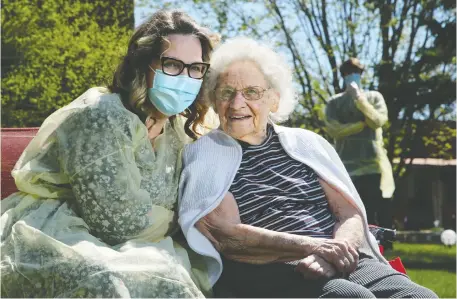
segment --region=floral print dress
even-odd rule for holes
[[[186,142],[181,124],[172,125],[167,123],[162,134],[155,139],[154,150],[147,136],[147,129],[137,116],[125,109],[118,95],[109,93],[103,88],[92,88],[70,104],[53,113],[44,123],[17,163],[12,173],[19,191],[1,201],[1,297],[202,297],[209,287],[203,263],[197,260],[190,262],[188,251],[172,235],[177,231],[176,206],[178,181],[181,169],[180,152]]]

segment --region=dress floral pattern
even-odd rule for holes
[[[69,105],[55,112],[44,122],[37,135],[26,149],[13,170],[13,176],[20,191],[2,200],[1,231],[1,296],[6,297],[200,297],[210,288],[204,276],[205,271],[198,262],[191,264],[186,250],[172,236],[178,227],[175,214],[178,181],[181,168],[180,152],[186,142],[178,130],[183,126],[167,124],[163,133],[156,140],[153,148],[147,136],[146,128],[137,117],[124,108],[118,96],[99,88],[92,88]]]

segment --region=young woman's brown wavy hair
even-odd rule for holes
[[[199,25],[188,15],[184,12],[179,10],[160,10],[152,15],[149,19],[137,28],[134,33],[129,42],[127,52],[118,66],[113,78],[112,83],[108,88],[111,92],[120,94],[122,100],[125,107],[137,115],[144,123],[148,116],[155,119],[159,112],[147,98],[147,74],[149,71],[149,66],[154,59],[159,59],[163,51],[164,46],[167,41],[166,37],[171,34],[195,35],[200,41],[202,49],[202,61],[209,62],[211,53],[215,44],[219,42],[219,37],[208,29]],[[203,98],[200,93],[194,103],[181,114],[187,118],[184,128],[185,133],[194,140],[198,138],[198,126],[203,124],[205,115],[209,108],[209,104],[204,102]],[[174,116],[169,119],[173,122]]]

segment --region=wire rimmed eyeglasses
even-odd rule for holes
[[[264,88],[257,86],[248,86],[244,88],[240,89],[237,89],[232,87],[224,86],[226,87],[221,87],[216,89],[215,92],[216,99],[220,100],[221,101],[227,101],[231,100],[236,96],[237,92],[241,92],[241,93],[245,99],[251,101],[255,101],[261,99],[263,96],[265,91],[269,90],[271,88]]]

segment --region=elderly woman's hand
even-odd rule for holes
[[[211,212],[196,223],[196,228],[208,238],[219,251],[222,251],[225,243],[230,241],[237,225],[241,223],[238,207],[235,199],[231,192],[227,192],[220,204]]]
[[[337,270],[343,273],[352,273],[356,268],[358,263],[359,257],[357,250],[348,242],[344,240],[330,239],[323,239],[318,241],[318,246],[314,252],[317,255],[321,257],[331,264],[336,267]]]
[[[316,254],[312,254],[301,260],[299,262],[295,269],[297,271],[302,273],[305,279],[315,279],[323,277],[330,278],[334,277],[337,273],[336,269],[332,265]]]
[[[273,231],[241,223],[237,202],[231,192],[227,192],[217,207],[207,215],[199,220],[195,225],[197,229],[211,241],[216,250],[229,259],[252,264],[263,264],[275,262],[285,262],[298,260],[315,253],[321,246],[319,239],[303,236]]]

